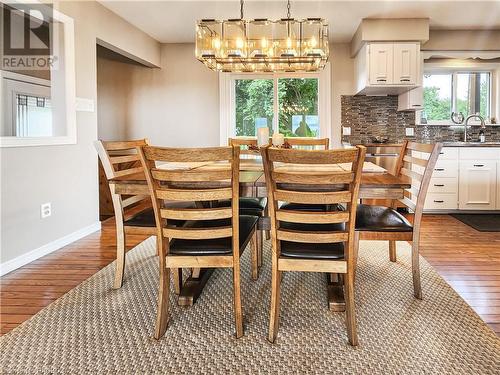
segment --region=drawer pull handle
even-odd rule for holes
[[[442,184],[434,184],[435,187],[443,187],[446,185]]]
[[[442,200],[434,200],[435,203],[444,203],[444,201]]]
[[[401,82],[410,82],[410,79],[400,79]]]
[[[440,152],[440,155],[443,155],[444,153],[445,152]]]
[[[377,79],[377,82],[385,82],[388,80],[384,79]]]
[[[474,164],[474,167],[484,167],[484,165],[482,164]]]
[[[444,171],[444,168],[436,168],[435,171]]]

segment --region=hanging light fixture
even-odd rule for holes
[[[244,1],[240,0],[240,18],[221,21],[213,19],[204,19],[198,22],[196,28],[196,58],[212,70],[227,72],[286,72],[317,71],[323,69],[329,57],[328,37],[328,23],[320,18],[309,18],[301,20],[296,20],[291,17],[290,0],[287,1],[287,17],[280,20],[272,21],[265,19],[244,20],[243,13]]]

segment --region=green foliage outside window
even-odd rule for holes
[[[317,129],[312,129],[311,124],[307,124],[308,118],[317,118],[318,112],[318,79],[314,78],[279,78],[278,83],[278,97],[279,109],[278,113],[279,121],[279,132],[288,137],[298,136],[303,137],[317,137]],[[257,128],[266,123],[272,135],[272,125],[274,113],[273,102],[273,79],[237,79],[235,83],[235,96],[236,136],[254,136]],[[302,116],[298,127],[293,132],[292,121],[293,116]]]

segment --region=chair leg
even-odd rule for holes
[[[240,338],[244,335],[243,324],[243,319],[241,301],[240,278],[240,267],[239,262],[233,266],[233,277],[234,303],[235,324],[236,328],[236,338]]]
[[[258,258],[258,266],[261,267],[262,267],[263,263],[263,245],[264,231],[262,230],[258,230],[256,234],[257,244]]]
[[[352,346],[358,346],[357,328],[355,312],[354,287],[354,281],[353,274],[348,273],[344,275],[344,289],[346,308],[346,318],[347,330],[349,342]]]
[[[268,340],[272,343],[274,343],[277,337],[278,329],[279,325],[280,303],[281,272],[278,269],[278,263],[277,256],[273,253],[272,270],[272,282],[271,301],[270,312],[269,333]]]
[[[266,205],[265,210],[264,208],[263,215],[264,217],[268,217],[269,216],[268,209],[268,205]],[[270,235],[270,230],[266,230],[265,233],[266,233],[265,236],[266,240],[270,240],[271,236]]]
[[[176,295],[179,295],[181,291],[183,280],[182,272],[182,268],[175,268],[173,269],[172,270],[172,274],[174,285],[174,290]]]
[[[413,276],[414,296],[418,299],[422,299],[421,281],[420,277],[419,256],[419,246],[418,241],[412,241],[412,272]]]
[[[117,223],[116,228],[116,242],[117,240],[116,249],[117,253],[116,258],[116,265],[114,282],[113,289],[119,289],[123,284],[125,265],[126,241],[126,237],[122,223]]]
[[[154,338],[159,340],[165,333],[168,325],[169,315],[169,302],[170,280],[170,269],[166,268],[166,261],[165,257],[160,257],[160,274],[158,294],[158,303],[156,324]]]
[[[251,251],[251,270],[252,278],[253,280],[257,280],[259,275],[258,263],[258,259],[259,255],[257,242],[258,234],[259,230],[255,230],[250,241]]]
[[[397,259],[396,254],[396,241],[390,240],[389,243],[389,257],[391,262],[396,262]]]
[[[352,258],[353,268],[353,281],[357,280],[356,279],[357,267],[359,248],[360,236],[360,232],[355,231],[354,234],[353,254],[353,260]]]

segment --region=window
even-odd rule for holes
[[[252,74],[238,74],[222,73],[220,80],[221,144],[227,144],[227,137],[254,137],[257,133],[257,129],[268,126],[270,135],[278,131],[286,137],[330,137],[330,85],[329,66],[323,71],[318,73],[288,74],[281,73],[256,75]]]
[[[288,137],[319,137],[318,94],[318,78],[288,78],[266,79],[245,79],[235,79],[235,108],[236,136],[255,136],[259,127],[269,127],[271,135],[274,131],[273,119],[278,117],[279,132]],[[277,91],[277,109],[275,103],[274,97]]]
[[[431,124],[450,123],[452,112],[461,113],[466,117],[471,114],[479,113],[486,119],[491,118],[491,94],[492,76],[491,72],[478,71],[462,72],[440,72],[424,74],[423,86],[424,88],[424,108],[421,122]]]
[[[35,96],[17,93],[16,94],[16,114],[14,126],[15,128],[15,135],[22,137],[37,137],[52,136],[52,115],[50,98],[41,96]]]

